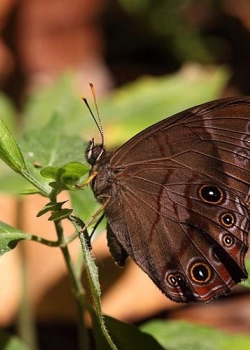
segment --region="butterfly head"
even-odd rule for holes
[[[92,166],[93,166],[98,163],[103,156],[106,152],[105,148],[103,144],[103,143],[95,145],[95,144],[93,137],[91,141],[90,139],[88,146],[86,150],[86,158],[88,163]]]
[[[89,143],[86,152],[86,158],[88,163],[90,164],[91,168],[89,172],[89,177],[88,182],[90,184],[95,196],[100,203],[105,203],[110,196],[110,190],[112,182],[109,170],[108,171],[111,153],[106,151],[106,149],[103,144],[99,144],[95,145],[93,138]]]

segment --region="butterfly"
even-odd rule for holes
[[[133,137],[114,152],[106,151],[102,132],[102,142],[96,145],[93,139],[89,142],[86,154],[87,160],[91,167],[90,173],[92,189],[97,200],[102,204],[107,221],[107,239],[111,254],[118,265],[123,266],[129,255],[141,269],[145,271],[162,292],[173,301],[182,302],[207,302],[223,294],[229,293],[236,284],[248,277],[244,261],[248,247],[250,188],[250,97],[223,99],[203,104],[186,110],[150,126]]]

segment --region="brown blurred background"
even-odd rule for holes
[[[20,111],[28,96],[38,89],[51,85],[62,73],[68,70],[74,71],[76,78],[76,85],[80,91],[89,81],[94,82],[98,95],[108,94],[111,90],[145,75],[159,76],[177,71],[189,61],[205,65],[225,64],[231,69],[232,77],[223,95],[250,94],[250,4],[249,0],[193,1],[166,1],[84,0],[1,0],[0,11],[0,89],[11,98]],[[0,292],[0,327],[10,329],[15,328],[23,293],[21,280],[24,276],[28,282],[28,293],[38,325],[38,335],[42,349],[55,349],[48,339],[61,337],[64,325],[70,343],[63,339],[66,348],[74,349],[76,329],[74,325],[75,311],[61,253],[55,249],[52,255],[48,248],[29,242],[21,248],[3,256],[0,261],[0,274],[2,282]],[[172,303],[164,297],[142,272],[130,261],[123,273],[111,262],[106,244],[105,233],[93,243],[93,250],[100,268],[100,276],[103,289],[103,308],[105,313],[126,321],[138,323],[155,316],[174,319],[184,319],[203,324],[211,325],[231,331],[250,333],[250,309],[240,305],[249,305],[249,295],[242,289],[238,288],[231,298],[226,298],[206,306],[182,306]],[[42,199],[36,200],[26,197],[22,209],[24,230],[49,238],[53,226],[44,219],[37,222],[36,214],[46,202]],[[0,208],[0,219],[16,226],[16,214],[19,208],[16,198],[1,195]],[[73,254],[78,252],[78,241],[71,246]],[[19,271],[24,261],[27,270]],[[245,311],[239,316],[237,312],[240,308]]]
[[[232,88],[244,94],[249,93],[250,77],[249,69],[250,53],[249,29],[250,25],[249,2],[245,0],[236,2],[232,0],[210,1],[160,1],[156,3],[152,0],[145,3],[140,0],[130,1],[120,0],[76,0],[69,4],[67,0],[53,0],[48,2],[39,0],[2,0],[0,10],[0,81],[2,89],[19,102],[23,93],[37,86],[50,83],[63,71],[70,69],[78,72],[80,84],[85,83],[89,78],[98,77],[102,91],[126,83],[146,74],[157,76],[176,71],[186,62],[191,61],[206,64],[227,64],[233,71]]]

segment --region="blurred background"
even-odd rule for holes
[[[249,64],[250,53],[249,46],[249,2],[245,0],[223,0],[219,1],[205,0],[200,1],[190,0],[165,1],[141,0],[75,0],[69,5],[67,0],[53,0],[49,2],[26,0],[3,0],[1,4],[0,21],[1,36],[0,49],[0,73],[2,90],[18,102],[22,101],[24,93],[42,85],[51,83],[64,71],[70,69],[76,71],[80,86],[89,79],[96,81],[96,88],[103,92],[134,80],[144,75],[160,76],[178,71],[183,65],[190,61],[205,65],[212,64],[226,64],[231,70],[232,77],[229,85],[232,90],[239,93],[248,93],[250,81]]]
[[[25,130],[41,128],[58,104],[63,109],[65,128],[80,132],[85,140],[97,134],[92,121],[80,100],[80,94],[89,95],[88,82],[93,83],[100,102],[99,106],[103,121],[107,143],[110,147],[116,147],[151,123],[193,105],[220,97],[250,94],[250,0],[153,0],[1,0],[0,11],[0,117],[6,118],[17,135],[21,136]],[[27,295],[30,303],[30,312],[36,321],[36,333],[41,349],[55,349],[59,338],[66,348],[74,349],[76,339],[75,310],[61,252],[32,243],[27,243],[0,258],[1,287],[0,292],[0,328],[12,330],[26,322],[19,314]],[[211,325],[230,332],[250,334],[250,306],[248,291],[239,286],[231,296],[207,305],[183,306],[171,302],[162,295],[147,277],[130,260],[124,270],[117,268],[111,260],[104,233],[97,236],[93,244],[93,251],[100,270],[104,312],[125,321],[140,324],[155,317],[174,320],[187,320],[198,324]],[[21,228],[25,231],[53,239],[52,225],[44,219],[37,219],[36,214],[47,202],[42,198],[28,197],[24,199],[13,195],[7,186],[1,185],[0,202],[0,220]],[[79,242],[74,242],[71,248],[73,255],[77,255]],[[0,176],[6,172],[0,166]],[[84,149],[79,151],[84,158]],[[66,229],[73,230],[68,223]]]

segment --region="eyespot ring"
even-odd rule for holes
[[[167,277],[166,279],[167,283],[173,287],[182,286],[185,284],[185,281],[183,277],[180,273],[176,272],[178,273],[170,273]]]
[[[225,234],[222,239],[223,242],[225,246],[230,247],[234,245],[235,240],[233,236],[228,234]]]
[[[235,216],[231,213],[225,213],[221,215],[221,221],[222,225],[228,228],[233,226],[235,222]]]
[[[202,262],[197,262],[193,264],[190,269],[190,274],[192,281],[198,284],[204,284],[208,282],[211,278],[211,274],[212,275],[210,267],[206,263]]]
[[[202,201],[206,203],[214,204],[218,204],[221,203],[224,197],[224,195],[222,191],[219,187],[212,185],[202,185],[199,189],[199,196]]]

